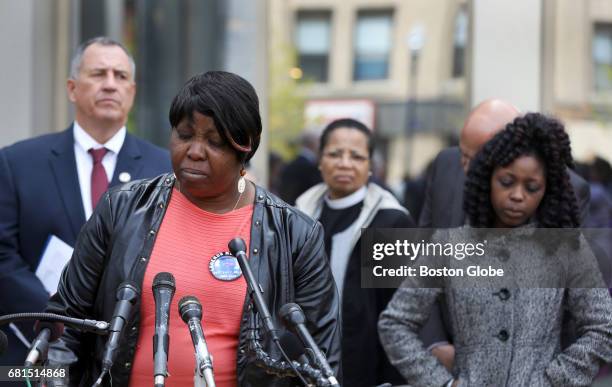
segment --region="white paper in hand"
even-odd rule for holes
[[[42,283],[45,288],[50,294],[54,294],[57,290],[61,274],[66,264],[71,258],[73,251],[72,247],[54,235],[51,235],[48,240],[45,250],[44,250],[39,264],[35,274]]]

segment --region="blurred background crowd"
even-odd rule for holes
[[[265,135],[251,166],[250,174],[292,203],[299,192],[284,192],[293,174],[281,171],[299,156],[306,162],[324,125],[338,117],[354,117],[373,129],[376,146],[374,177],[392,190],[417,217],[425,169],[438,150],[453,144],[469,109],[486,98],[497,97],[514,103],[521,111],[541,111],[561,118],[570,134],[574,156],[582,165],[581,171],[594,184],[603,201],[610,201],[612,134],[612,3],[606,0],[530,0],[491,2],[480,0],[145,0],[59,0],[51,2],[2,0],[0,6],[0,45],[4,54],[0,65],[3,87],[0,93],[0,111],[3,117],[0,147],[43,133],[63,130],[74,113],[64,91],[70,59],[79,43],[102,34],[123,42],[135,56],[137,92],[127,131],[166,147],[169,128],[166,111],[175,92],[192,74],[217,68],[238,73],[254,84],[261,98]]]

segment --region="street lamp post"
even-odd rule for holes
[[[417,124],[417,95],[418,63],[420,54],[425,42],[425,32],[424,27],[420,24],[415,24],[406,37],[406,43],[409,55],[409,75],[407,78],[407,89],[408,93],[407,98],[405,126],[406,147],[404,155],[404,164],[405,176],[407,176],[410,169],[410,161],[412,156],[413,144],[413,137]]]

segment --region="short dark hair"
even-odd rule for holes
[[[136,68],[135,64],[134,59],[128,51],[126,47],[117,41],[108,37],[103,36],[99,36],[90,39],[79,45],[72,59],[71,60],[69,78],[75,80],[73,79],[77,79],[80,69],[83,55],[86,49],[90,46],[94,44],[98,44],[104,46],[116,46],[120,48],[125,52],[128,57],[132,72],[132,76],[135,80]]]
[[[212,118],[221,137],[232,146],[241,161],[245,163],[249,161],[259,146],[262,129],[258,97],[255,90],[251,84],[243,78],[233,73],[222,71],[210,71],[193,76],[179,91],[172,101],[169,113],[170,124],[174,129],[186,117],[192,117],[195,111]]]
[[[491,202],[491,177],[495,168],[508,166],[517,158],[528,155],[538,158],[544,165],[546,173],[546,190],[535,216],[540,227],[557,228],[572,228],[580,225],[577,202],[567,168],[573,166],[573,162],[569,137],[561,123],[557,120],[538,113],[530,113],[516,119],[484,145],[474,158],[468,170],[464,193],[464,208],[471,225],[475,227],[493,227],[495,215]]]
[[[348,128],[357,130],[361,132],[365,135],[367,139],[367,143],[368,153],[371,158],[374,148],[374,144],[372,136],[372,132],[366,125],[359,121],[351,118],[341,118],[343,119],[338,119],[331,122],[326,126],[321,135],[319,145],[319,153],[322,154],[323,150],[329,141],[329,137],[334,130],[341,128]]]

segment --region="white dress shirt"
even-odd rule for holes
[[[102,159],[102,163],[108,179],[111,180],[116,167],[118,154],[124,142],[127,132],[125,126],[120,129],[115,135],[104,144],[100,144],[93,138],[75,121],[73,126],[74,140],[74,149],[78,176],[82,201],[86,219],[89,219],[93,211],[91,200],[91,175],[93,168],[93,160],[88,150],[92,148],[96,149],[104,147],[109,150]]]

